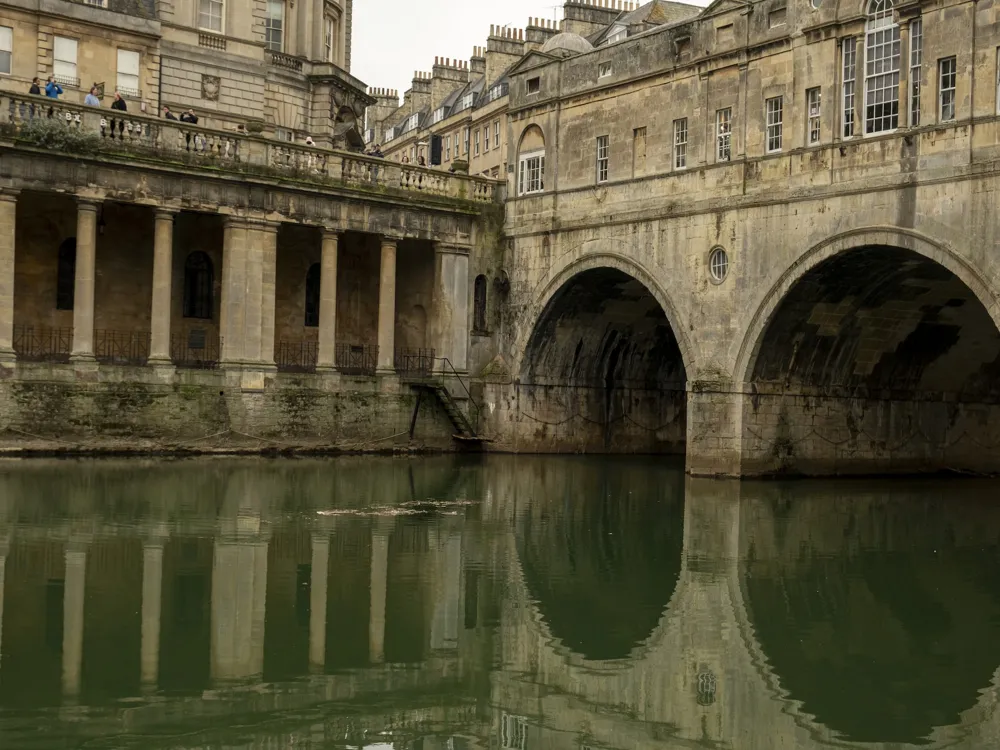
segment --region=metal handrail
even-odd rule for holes
[[[475,410],[476,416],[474,427],[476,434],[478,434],[480,411],[480,407],[476,402],[466,384],[451,362],[449,358],[445,357],[435,357],[434,359],[442,362],[451,370],[451,374],[457,379],[466,393],[469,401]]]

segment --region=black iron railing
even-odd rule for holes
[[[97,329],[94,333],[94,350],[95,358],[100,362],[105,364],[128,365],[144,365],[148,359],[150,348],[150,333],[143,331],[119,331],[103,329]]]
[[[342,373],[348,375],[374,375],[377,367],[378,353],[378,345],[336,344],[336,367]]]
[[[178,332],[171,335],[171,358],[175,366],[180,368],[201,369],[215,369],[219,364],[221,349],[221,340],[212,333],[205,329],[192,329],[187,331]]]
[[[13,348],[19,359],[26,361],[41,362],[68,362],[72,350],[73,328],[51,328],[19,325],[15,325],[13,332]]]
[[[292,372],[315,372],[318,358],[318,343],[303,341],[277,341],[275,349],[275,362],[279,371]]]
[[[394,355],[394,364],[396,372],[401,375],[416,376],[429,376],[433,371],[436,350],[427,348],[396,348]]]

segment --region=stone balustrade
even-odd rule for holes
[[[120,112],[15,92],[0,90],[0,125],[4,129],[3,138],[24,144],[85,154],[90,150],[131,149],[178,157],[197,164],[201,159],[215,167],[228,165],[235,171],[255,171],[268,170],[306,181],[337,182],[353,187],[425,194],[483,203],[502,202],[503,183],[485,178],[396,163],[363,155],[271,139],[241,132],[227,131],[127,112]],[[73,139],[54,139],[50,122],[60,123],[73,133]]]

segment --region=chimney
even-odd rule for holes
[[[512,65],[524,56],[526,49],[523,30],[506,28],[496,25],[491,25],[491,34],[487,41],[485,70],[486,86],[490,85]]]
[[[442,105],[445,99],[458,89],[463,87],[469,82],[469,70],[466,62],[455,59],[440,57],[436,57],[432,72],[430,96],[430,108],[432,112]]]
[[[525,52],[541,48],[549,38],[559,33],[554,21],[540,18],[529,18],[529,21],[524,31],[525,47]]]
[[[562,30],[566,32],[578,34],[586,37],[611,25],[624,11],[622,0],[568,0],[564,6]]]
[[[469,62],[470,80],[474,80],[479,77],[485,75],[486,69],[486,65],[485,48],[477,46],[473,48],[473,53]]]

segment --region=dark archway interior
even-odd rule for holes
[[[534,498],[530,510],[519,519],[518,550],[528,590],[553,636],[574,652],[592,660],[624,659],[654,631],[672,596],[680,574],[683,539],[684,507],[684,480],[682,471],[663,471],[662,463],[651,467],[647,462],[658,459],[585,459],[572,473],[572,480],[563,485],[563,498],[546,495]]]
[[[662,309],[654,298],[640,282],[616,269],[602,268],[582,272],[565,284],[554,296],[539,319],[526,350],[521,378],[523,382],[548,385],[571,385],[603,389],[610,383],[640,388],[684,388],[686,381],[684,365],[676,338]]]
[[[779,383],[787,387],[846,388],[858,394],[888,391],[960,394],[964,398],[995,402],[1000,394],[1000,335],[985,308],[966,285],[946,268],[912,251],[882,246],[868,246],[837,255],[814,268],[795,285],[776,311],[758,349],[752,380],[758,383]]]

